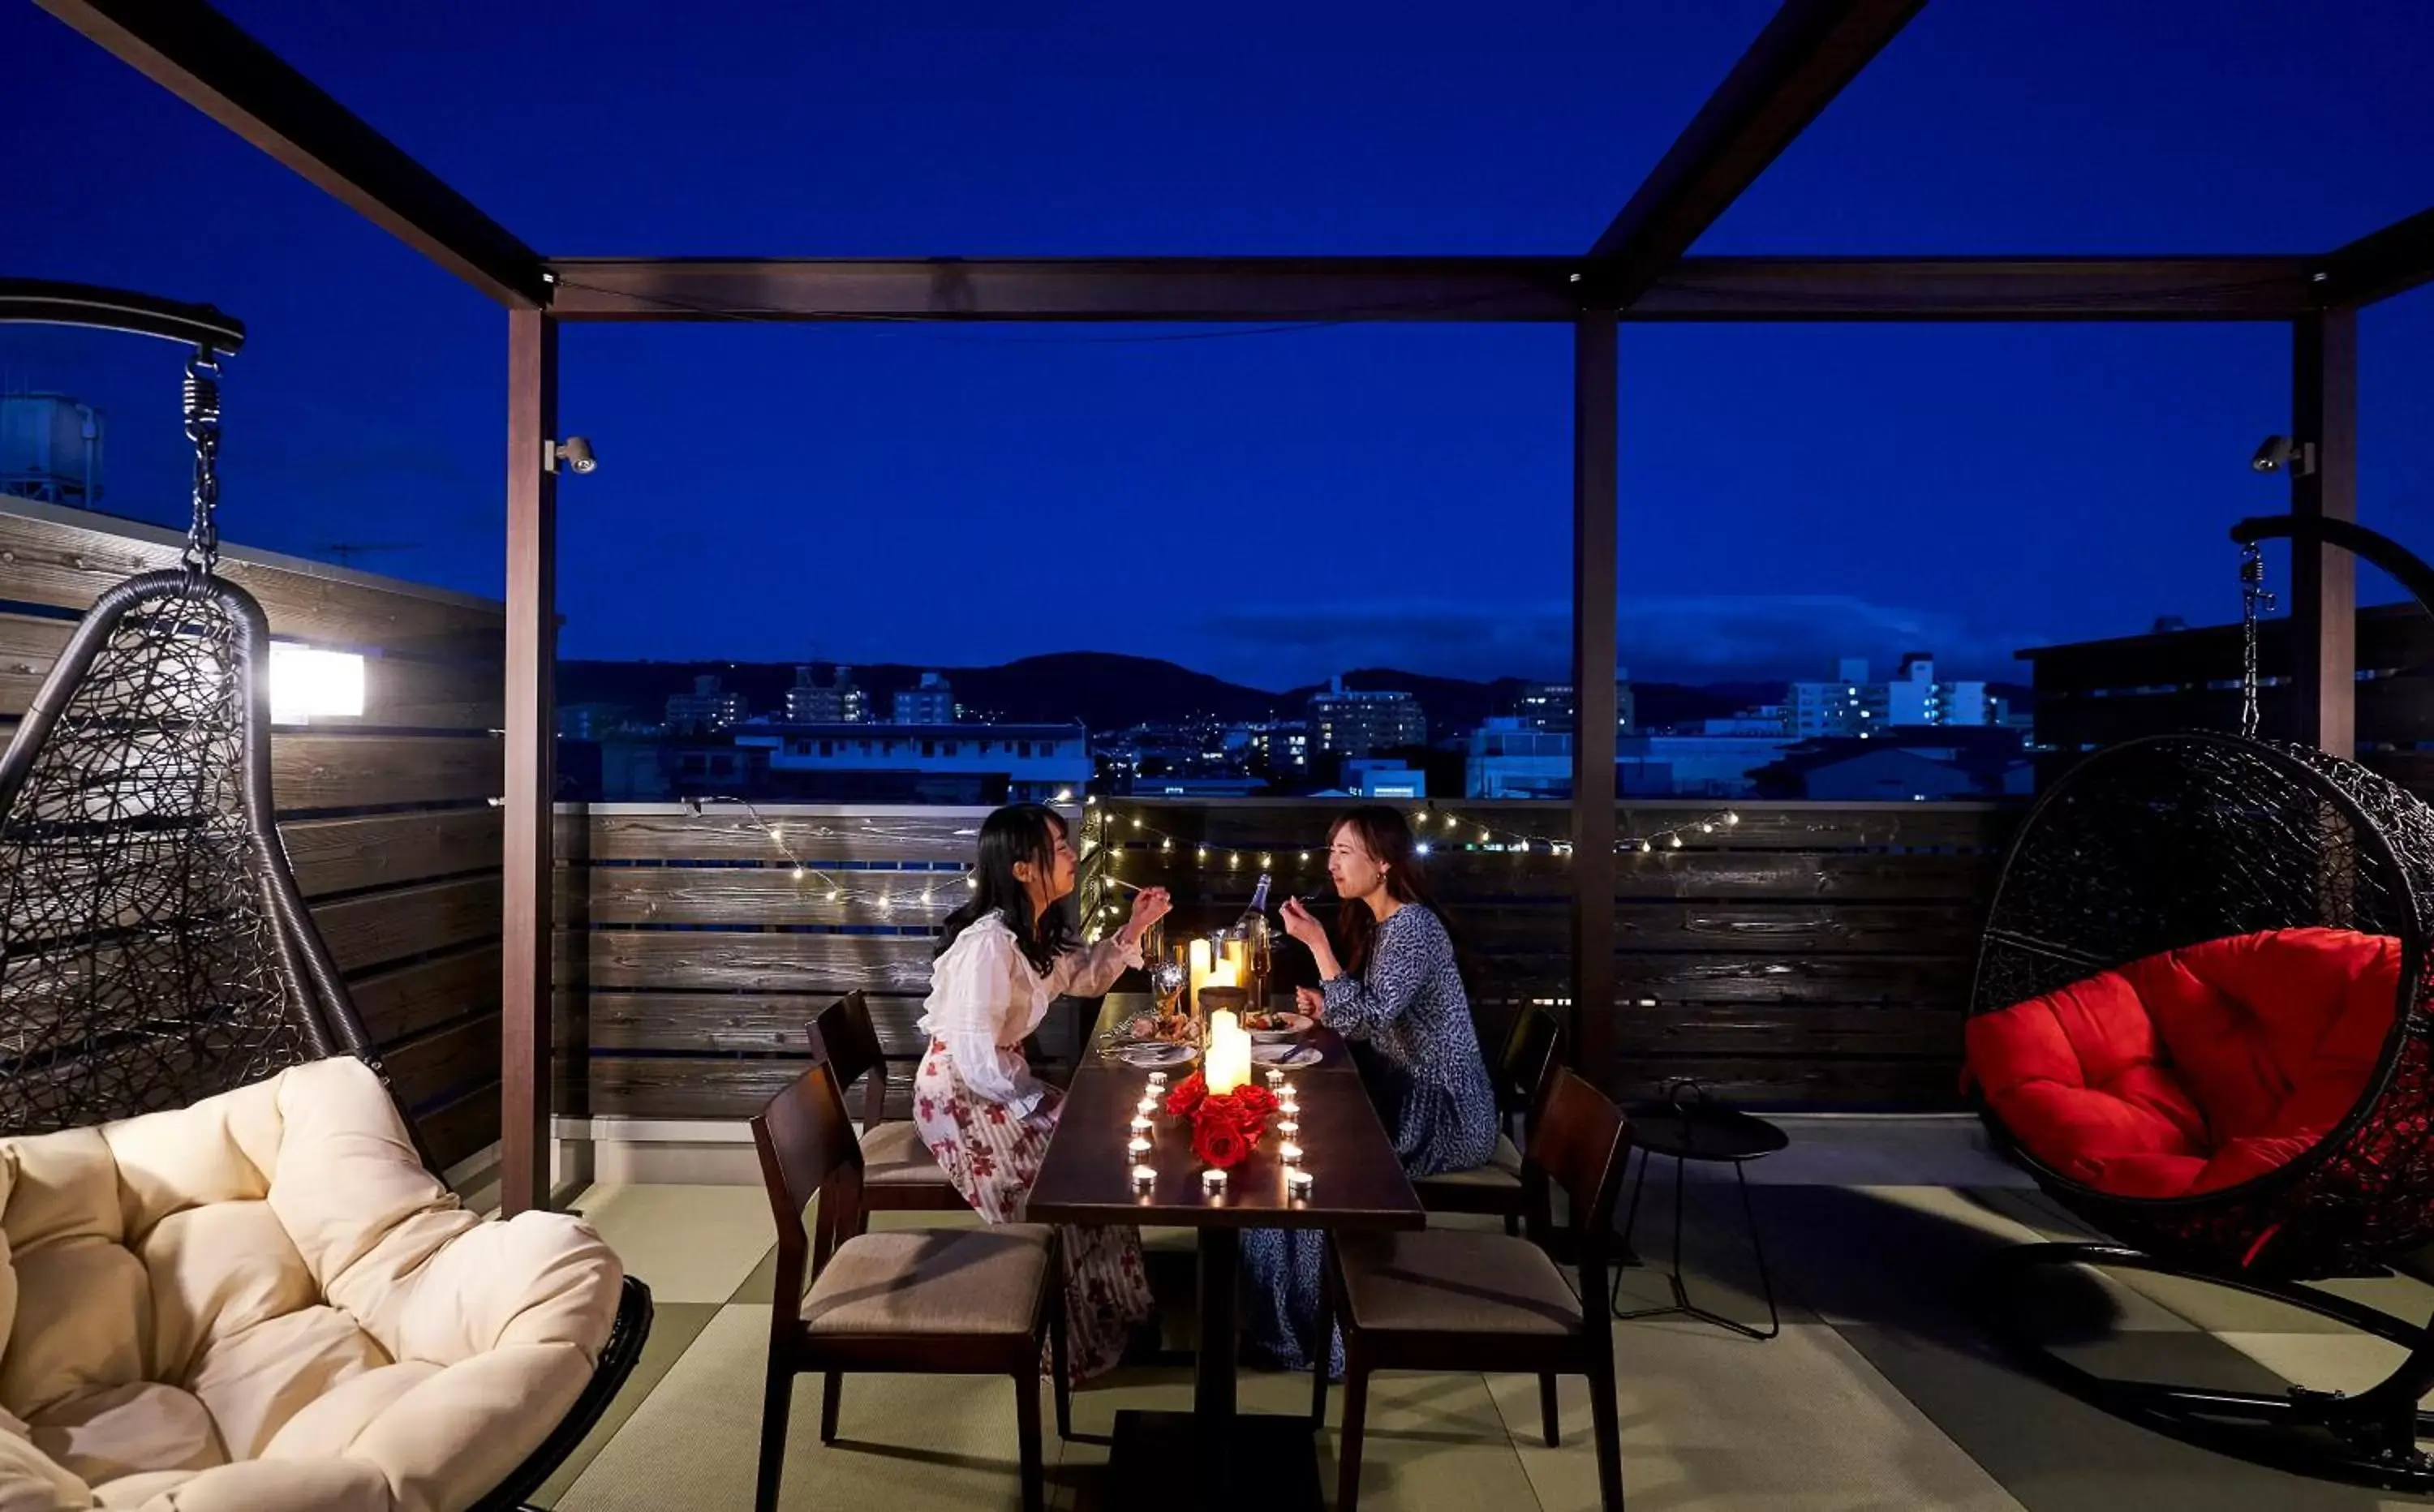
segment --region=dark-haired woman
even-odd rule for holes
[[[1140,964],[1140,938],[1170,907],[1163,889],[1139,893],[1130,918],[1117,933],[1087,948],[1077,941],[1061,902],[1073,889],[1076,858],[1062,820],[1045,806],[1019,805],[996,810],[980,828],[974,896],[943,923],[921,1028],[931,1042],[915,1078],[915,1122],[942,1171],[975,1211],[988,1223],[1019,1222],[1060,1112],[1062,1094],[1034,1077],[1021,1046],[1057,995],[1103,995],[1125,968]],[[1062,1234],[1071,1374],[1077,1384],[1116,1365],[1133,1331],[1152,1311],[1137,1231],[1125,1227],[1066,1228]]]
[[[1294,899],[1282,909],[1287,932],[1311,951],[1322,986],[1299,991],[1301,1005],[1356,1044],[1403,1167],[1413,1179],[1485,1164],[1495,1150],[1498,1118],[1493,1090],[1473,1025],[1455,941],[1446,916],[1430,894],[1407,820],[1391,805],[1354,808],[1329,829],[1328,871],[1343,906],[1337,926],[1346,950],[1340,960],[1323,925]],[[1246,1324],[1254,1347],[1288,1369],[1308,1368],[1321,1288],[1322,1235],[1311,1231],[1249,1231],[1243,1235],[1243,1266],[1249,1303]],[[1330,1374],[1342,1370],[1340,1343],[1326,1342]]]

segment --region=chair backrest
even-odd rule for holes
[[[863,1132],[866,1135],[883,1118],[886,1080],[885,1057],[862,992],[856,990],[819,1011],[808,1031],[814,1054],[827,1059],[842,1094],[867,1077],[864,1094]]]
[[[833,1068],[822,1059],[769,1101],[749,1122],[778,1230],[777,1293],[781,1319],[792,1316],[783,1303],[803,1294],[808,1250],[809,1273],[815,1275],[834,1247],[840,1226],[859,1220],[863,1158]],[[806,1233],[802,1216],[816,1198],[820,1201],[816,1233]]]
[[[1605,1258],[1630,1146],[1631,1126],[1620,1107],[1569,1069],[1557,1067],[1530,1137],[1525,1164],[1525,1181],[1533,1186],[1533,1221],[1544,1221],[1544,1183],[1551,1181],[1566,1192],[1575,1234],[1582,1239],[1579,1251],[1586,1289],[1601,1296]]]
[[[1543,1009],[1526,1007],[1520,1011],[1504,1048],[1495,1086],[1500,1111],[1506,1114],[1534,1117],[1552,1082],[1553,1073],[1559,1068],[1563,1030],[1559,1022]]]
[[[101,593],[56,661],[0,759],[0,1134],[35,1134],[184,1105],[330,1053],[352,1053],[380,1070],[344,986],[299,892],[273,818],[267,686],[268,625],[258,602],[229,580],[164,569],[130,578]]]

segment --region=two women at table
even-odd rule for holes
[[[943,1173],[985,1221],[1019,1222],[1061,1111],[1062,1094],[1035,1078],[1020,1047],[1058,994],[1099,996],[1140,959],[1140,936],[1171,908],[1164,889],[1142,890],[1122,929],[1095,945],[1081,946],[1059,902],[1073,890],[1076,858],[1061,818],[1042,806],[1000,808],[982,824],[973,897],[944,923],[921,1029],[931,1041],[914,1079],[915,1122]],[[1407,1173],[1414,1178],[1481,1165],[1493,1154],[1498,1126],[1494,1096],[1473,1027],[1453,938],[1427,886],[1409,827],[1399,809],[1379,805],[1347,813],[1329,831],[1328,869],[1342,906],[1338,927],[1346,951],[1340,959],[1325,926],[1295,900],[1282,910],[1287,933],[1311,950],[1322,986],[1301,990],[1303,1006],[1350,1040]],[[1135,1229],[1069,1227],[1063,1232],[1071,1370],[1076,1384],[1112,1368],[1153,1306]],[[1243,1236],[1245,1325],[1253,1350],[1288,1368],[1307,1368],[1320,1294],[1323,1238],[1316,1231],[1249,1230]],[[1326,1341],[1330,1374],[1342,1370],[1340,1343]]]
[[[980,828],[974,894],[943,923],[921,1028],[930,1041],[914,1080],[914,1117],[922,1138],[950,1181],[986,1222],[1019,1222],[1061,1111],[1062,1093],[1037,1080],[1020,1047],[1059,994],[1103,995],[1126,968],[1140,965],[1140,937],[1170,907],[1164,889],[1144,889],[1121,930],[1093,945],[1082,946],[1060,902],[1073,890],[1076,858],[1062,819],[1045,806],[1017,805],[994,812]],[[1152,1307],[1137,1229],[1068,1226],[1062,1233],[1071,1376],[1076,1384],[1113,1367]]]
[[[1495,1097],[1472,1020],[1456,944],[1445,914],[1431,896],[1405,816],[1390,805],[1355,809],[1337,821],[1328,837],[1328,872],[1341,904],[1337,933],[1346,947],[1340,959],[1324,925],[1294,899],[1282,909],[1286,930],[1312,955],[1322,985],[1298,990],[1300,1004],[1347,1039],[1408,1176],[1417,1178],[1483,1165],[1494,1152],[1499,1125]],[[1317,1231],[1253,1230],[1243,1234],[1246,1334],[1252,1350],[1286,1368],[1308,1368],[1321,1290],[1324,1237]],[[1343,1369],[1340,1339],[1324,1342],[1330,1375]]]

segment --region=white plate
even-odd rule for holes
[[[1120,1045],[1109,1051],[1111,1057],[1132,1066],[1148,1069],[1168,1067],[1187,1062],[1196,1056],[1194,1047],[1185,1045],[1167,1043],[1143,1043]]]
[[[1251,1048],[1251,1059],[1257,1063],[1290,1068],[1317,1064],[1324,1059],[1323,1053],[1313,1045],[1278,1044],[1255,1044]]]
[[[1273,1015],[1283,1022],[1284,1027],[1251,1030],[1248,1034],[1254,1043],[1276,1043],[1289,1040],[1308,1031],[1314,1027],[1314,1021],[1308,1015],[1291,1011]]]

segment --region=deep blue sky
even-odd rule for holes
[[[1560,672],[1568,633],[1569,333],[1543,328],[1369,327],[1257,334],[1115,328],[572,327],[564,339],[563,428],[593,437],[604,465],[562,488],[564,654],[978,661],[1075,647],[1154,654],[1273,688],[1364,662],[1459,674]],[[1765,3],[919,6],[230,2],[230,13],[543,253],[906,255],[1579,251],[1588,246],[1774,8]],[[2257,439],[2288,424],[2288,337],[2278,326],[1625,328],[1621,654],[1638,675],[1784,674],[1914,648],[1998,677],[2017,647],[2236,612],[2227,522],[2288,498],[2244,467]],[[2434,204],[2434,21],[2409,0],[2293,7],[2258,0],[1937,0],[1698,246],[1713,253],[2290,252],[2329,246]],[[9,57],[8,271],[131,286],[221,305],[252,331],[228,382],[227,536],[312,555],[331,542],[415,542],[364,565],[477,592],[499,592],[505,318],[486,300],[22,0],[0,0],[0,57]],[[110,412],[111,508],[169,521],[183,512],[174,348],[135,339],[0,328],[0,381],[74,392]],[[2434,290],[2365,316],[2361,518],[2434,552]]]

